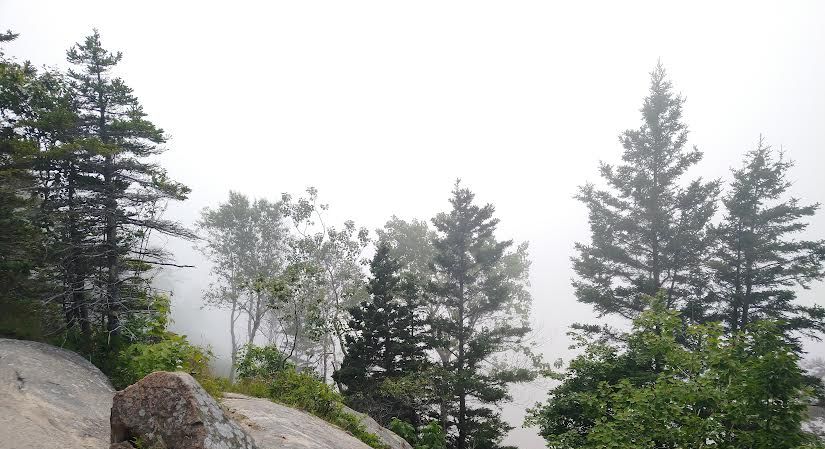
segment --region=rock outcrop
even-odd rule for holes
[[[41,343],[17,340],[0,339],[0,449],[72,449],[131,448],[129,441],[139,437],[150,448],[154,438],[161,438],[167,446],[178,449],[193,448],[251,449],[255,447],[263,448],[308,449],[371,449],[367,445],[343,430],[313,415],[266,400],[228,393],[220,406],[189,375],[182,373],[154,373],[123,391],[116,393],[105,376],[96,367],[75,353]],[[365,415],[352,411],[361,418],[368,430],[378,436],[392,449],[412,449],[406,442]]]
[[[257,449],[254,441],[241,427],[226,416],[220,406],[188,373],[154,372],[114,396],[111,412],[111,438],[112,448],[124,446],[117,444],[133,440],[140,440],[145,447],[154,447],[180,449]]]
[[[255,440],[260,448],[297,449],[371,449],[370,447],[345,431],[313,415],[266,400],[227,392],[221,402],[229,413]]]
[[[102,449],[109,445],[109,416],[114,390],[105,376],[93,365],[75,353],[42,343],[17,340],[0,339],[0,449]]]

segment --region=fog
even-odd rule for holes
[[[624,128],[637,128],[651,70],[660,58],[678,91],[687,98],[683,116],[691,131],[689,140],[706,154],[689,177],[724,178],[763,134],[768,143],[784,149],[797,165],[791,172],[793,194],[806,202],[825,202],[825,82],[825,2],[691,2],[689,8],[675,2],[295,2],[88,2],[1,0],[0,25],[22,35],[7,46],[7,53],[43,65],[64,66],[65,50],[97,27],[107,47],[125,52],[119,72],[141,100],[150,118],[170,134],[169,151],[160,158],[171,177],[193,188],[189,201],[170,204],[166,216],[192,226],[203,208],[225,200],[230,189],[276,200],[282,192],[301,193],[306,186],[317,187],[334,223],[348,219],[374,230],[392,216],[427,219],[447,208],[450,189],[457,176],[476,192],[479,201],[495,203],[501,237],[530,242],[533,319],[545,357],[569,359],[567,328],[572,322],[596,320],[590,308],[577,303],[570,285],[573,243],[589,239],[585,207],[572,198],[578,185],[598,179],[598,161],[618,161],[621,151],[617,136]],[[164,270],[157,284],[173,293],[175,329],[212,348],[225,363],[229,342],[226,314],[202,308],[201,296],[209,281],[209,264],[187,241],[165,241],[178,263],[196,265],[193,269]],[[518,387],[504,414],[517,427],[506,440],[524,448],[545,446],[533,429],[520,429],[524,408],[545,397],[547,382]],[[825,304],[821,282],[799,294],[803,302]],[[825,237],[825,211],[813,219],[806,235]],[[808,354],[825,353],[825,344],[809,342]]]

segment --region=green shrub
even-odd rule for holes
[[[270,399],[270,386],[268,381],[257,379],[242,379],[229,387],[229,391],[254,397]]]
[[[236,367],[239,382],[229,386],[229,391],[268,399],[315,415],[349,432],[354,436],[373,448],[382,449],[387,448],[377,436],[368,432],[358,417],[343,410],[343,398],[312,371],[299,371],[274,347],[259,347],[248,345],[241,351]]]
[[[413,425],[397,418],[393,418],[389,425],[389,429],[406,440],[416,449],[446,449],[446,436],[440,424],[436,421],[432,421],[416,430]]]
[[[288,362],[287,358],[276,348],[272,346],[259,347],[252,345],[245,345],[239,352],[236,367],[237,374],[239,379],[270,378],[276,375],[276,373],[288,368],[294,368],[294,365]]]
[[[220,399],[225,391],[231,391],[231,385],[228,378],[220,377],[215,377],[208,374],[204,375],[196,376],[196,379],[205,390],[215,399]]]
[[[358,416],[340,410],[334,418],[329,420],[332,423],[351,433],[354,436],[371,447],[378,449],[386,449],[387,445],[382,442],[378,436],[367,431],[366,427]]]
[[[418,440],[418,436],[415,427],[411,424],[405,421],[403,421],[397,418],[392,418],[392,419],[389,425],[389,430],[390,430],[401,437],[413,446],[417,444]]]
[[[0,302],[0,337],[5,338],[20,339],[40,341],[44,341],[42,310],[44,306],[41,302],[30,300],[12,300],[2,299]]]
[[[436,421],[432,421],[419,429],[419,443],[415,445],[415,449],[446,449],[446,436],[444,431],[440,424]]]
[[[299,372],[294,369],[288,369],[276,373],[270,385],[270,398],[277,401],[309,412],[325,419],[331,419],[340,414],[343,406],[343,401],[342,397],[313,373],[305,371]]]
[[[156,371],[184,371],[199,379],[205,379],[209,374],[208,363],[212,355],[210,351],[200,348],[189,343],[185,336],[168,332],[163,340],[153,343],[135,343],[128,345],[121,350],[117,359],[117,364],[112,376],[112,381],[116,388],[120,389],[132,384],[149,374]]]

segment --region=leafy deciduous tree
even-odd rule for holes
[[[646,311],[636,318],[625,349],[600,341],[584,343],[585,352],[571,362],[567,372],[557,377],[562,383],[552,390],[547,404],[531,410],[528,423],[538,425],[550,448],[560,449],[613,447],[618,449],[655,448],[798,448],[814,441],[800,426],[805,416],[807,389],[793,344],[786,339],[775,322],[754,323],[727,338],[718,323],[685,326],[678,312],[668,310],[665,295],[660,294]]]

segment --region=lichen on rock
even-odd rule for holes
[[[155,372],[116,394],[113,400],[111,415],[111,443],[116,444],[139,439],[144,446],[176,449],[257,449],[254,441],[244,430],[225,415],[218,404],[188,373]]]

